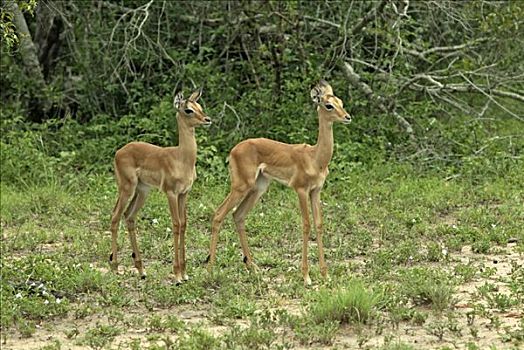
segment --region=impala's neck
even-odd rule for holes
[[[178,147],[183,153],[185,158],[192,163],[196,162],[197,147],[195,135],[195,128],[187,126],[186,124],[181,121],[182,116],[177,113],[177,118],[179,138],[179,143]]]
[[[333,145],[334,141],[333,134],[332,122],[327,120],[321,116],[322,111],[318,111],[319,119],[319,133],[316,146],[316,153],[315,158],[317,163],[319,167],[323,169],[327,167],[332,157],[333,151]]]

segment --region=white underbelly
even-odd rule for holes
[[[289,186],[289,182],[291,180],[282,176],[278,176],[278,175],[273,173],[269,173],[266,168],[267,168],[267,164],[263,163],[261,163],[258,167],[257,176],[257,178],[259,174],[263,174],[264,176],[270,180],[275,180],[280,183],[286,186]]]
[[[286,186],[289,186],[289,180],[276,177],[265,174],[267,175],[265,176],[271,180],[275,180],[280,183]]]

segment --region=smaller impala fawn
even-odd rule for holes
[[[245,262],[248,267],[256,269],[248,247],[245,229],[245,217],[269,186],[271,180],[274,179],[294,189],[297,193],[302,217],[303,227],[302,270],[305,285],[311,284],[308,265],[307,254],[310,226],[308,200],[310,201],[317,237],[320,271],[323,276],[327,277],[327,266],[325,262],[322,238],[323,231],[321,210],[320,193],[328,173],[328,166],[333,153],[333,131],[332,126],[334,122],[350,123],[351,116],[344,110],[342,101],[334,95],[331,86],[322,79],[311,91],[311,97],[317,108],[319,123],[319,132],[317,144],[313,146],[305,144],[287,144],[263,138],[251,139],[240,142],[231,150],[229,159],[231,183],[231,191],[215,212],[212,224],[212,234],[210,250],[208,258],[208,270],[214,265],[219,230],[226,215],[236,206],[233,217],[240,240]]]
[[[134,264],[143,279],[145,275],[136,237],[137,232],[135,221],[138,212],[144,204],[151,187],[156,187],[165,193],[168,199],[172,223],[174,255],[173,264],[173,271],[177,283],[188,278],[186,273],[185,244],[184,240],[187,219],[186,206],[186,197],[196,177],[196,171],[195,167],[197,152],[197,146],[195,136],[195,127],[201,125],[210,125],[211,121],[203,111],[201,105],[197,102],[202,93],[200,89],[191,94],[186,101],[180,92],[174,98],[174,107],[177,111],[176,117],[178,125],[179,145],[175,147],[161,147],[143,142],[131,142],[117,151],[114,160],[114,164],[119,196],[113,211],[111,224],[112,242],[112,250],[109,260],[113,270],[118,269],[117,248],[117,240],[119,223],[123,213],[128,231],[133,253]]]

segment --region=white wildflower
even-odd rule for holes
[[[49,302],[50,301],[46,300],[45,299],[44,304],[48,305],[46,304],[49,304]]]
[[[22,298],[22,294],[21,293],[17,293],[15,296],[15,299],[21,299]]]

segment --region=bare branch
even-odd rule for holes
[[[487,93],[482,89],[476,85],[469,79],[464,75],[461,73],[462,78],[468,82],[473,88],[484,95],[490,100],[502,109],[514,117],[524,122],[524,118],[521,117],[517,115],[511,111],[494,99],[491,95]],[[523,100],[524,102],[524,97],[520,96]],[[510,94],[515,95],[517,94],[510,93]],[[491,92],[492,92],[496,90],[491,90]]]
[[[488,109],[490,105],[491,101],[489,98],[486,102],[486,103],[479,113],[478,116],[480,118],[482,118]]]
[[[403,117],[394,110],[389,110],[383,102],[383,98],[374,94],[374,93],[370,86],[361,80],[360,76],[355,72],[353,68],[348,62],[344,62],[343,69],[347,77],[351,84],[360,90],[365,94],[368,99],[375,103],[382,112],[388,114],[392,114],[409,135],[413,138],[413,129],[410,123]]]
[[[252,61],[244,39],[245,35],[241,35],[240,38],[241,45],[246,55],[247,60],[252,72],[257,88],[260,88],[260,82],[255,66]]]
[[[304,18],[309,20],[317,22],[331,26],[337,28],[337,29],[341,27],[341,25],[324,19],[313,17],[308,15],[304,15]]]
[[[434,47],[421,52],[411,49],[406,48],[403,50],[407,53],[417,57],[424,60],[428,60],[425,57],[433,53],[437,53],[441,52],[446,53],[458,51],[468,48],[472,48],[478,44],[484,42],[488,40],[487,38],[481,38],[475,40],[471,42],[458,45],[446,46]]]
[[[112,74],[112,76],[117,76],[123,86],[124,82],[120,76],[118,71],[120,67],[127,65],[129,70],[131,70],[128,58],[128,51],[131,49],[137,50],[134,44],[142,35],[149,43],[155,43],[144,33],[143,28],[150,15],[149,9],[154,0],[150,0],[149,2],[135,9],[130,9],[122,14],[117,21],[111,32],[109,43],[110,45],[113,41],[115,33],[120,24],[127,16],[131,16],[130,25],[133,35],[128,41],[128,36],[127,27],[124,25],[124,31],[125,41],[123,47],[123,53],[118,62],[114,67]],[[171,58],[163,48],[162,51],[165,53],[167,57]],[[124,86],[124,91],[127,91]]]
[[[477,85],[470,83],[472,85],[460,84],[448,84],[443,86],[442,89],[455,92],[479,92],[483,94],[490,95],[485,92],[488,91],[494,95],[502,97],[508,97],[524,103],[524,96],[512,92],[495,89],[490,89],[489,87],[481,85]],[[469,82],[471,81],[466,78]]]
[[[377,66],[362,60],[354,58],[347,58],[347,60],[353,62],[358,63],[371,68],[375,70],[384,74],[389,74],[391,73],[384,70]]]
[[[522,102],[524,102],[524,96],[513,92],[500,90],[496,89],[494,89],[490,91],[493,94],[502,97],[507,97],[518,100]]]
[[[459,72],[446,76],[438,76],[426,74],[417,74],[403,84],[399,90],[400,92],[408,86],[415,90],[443,90],[455,92],[478,92],[487,95],[486,91],[489,91],[492,95],[511,98],[524,103],[524,95],[514,92],[491,88],[490,86],[487,86],[475,84],[463,74],[468,72]],[[469,83],[469,85],[456,83],[444,83],[438,80],[446,80],[457,76],[461,77]],[[421,79],[424,79],[432,84],[431,86],[421,85],[416,82]]]
[[[351,33],[354,35],[358,33],[378,14],[382,11],[388,1],[389,0],[382,0],[377,6],[372,9],[352,28]]]

